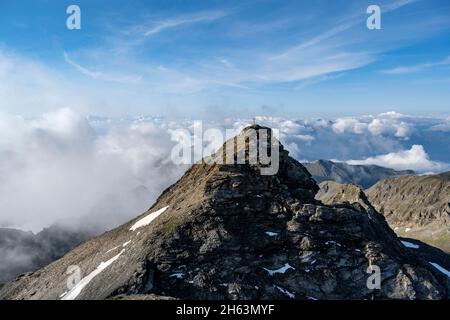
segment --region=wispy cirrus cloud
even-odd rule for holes
[[[382,11],[382,30],[368,30],[365,26],[367,2],[355,1],[337,1],[331,5],[324,0],[318,6],[295,0],[280,3],[276,0],[243,4],[220,2],[183,5],[183,11],[177,6],[156,5],[152,2],[138,1],[139,6],[130,6],[126,12],[113,6],[108,13],[98,12],[98,20],[80,33],[70,35],[82,35],[80,41],[61,43],[59,47],[68,51],[57,53],[62,65],[42,57],[41,64],[63,79],[76,78],[66,81],[77,87],[78,97],[91,101],[79,92],[87,92],[103,105],[118,105],[112,109],[125,113],[131,110],[120,106],[131,105],[141,112],[160,114],[177,104],[205,109],[211,105],[229,105],[256,108],[261,105],[283,105],[294,114],[300,105],[323,105],[316,110],[327,109],[336,116],[348,108],[356,108],[365,98],[364,87],[373,86],[373,90],[386,92],[374,108],[378,113],[392,107],[404,111],[410,103],[399,97],[404,94],[409,98],[410,86],[404,85],[406,81],[395,88],[379,81],[379,77],[367,77],[373,70],[369,65],[377,61],[377,70],[387,69],[393,65],[384,64],[388,53],[401,61],[403,53],[411,57],[410,46],[440,32],[441,37],[450,25],[444,11],[449,7],[438,0],[379,0]],[[433,86],[433,90],[415,90],[415,95],[425,92],[422,97],[414,100],[416,110],[435,101],[435,107],[445,111],[446,93],[437,86]],[[425,64],[408,70],[403,69],[392,72],[409,72],[439,64]],[[50,90],[42,90],[39,94],[49,100],[55,100],[56,94],[49,94]],[[415,85],[428,86],[437,78],[432,75],[427,83]],[[84,102],[93,109],[101,109],[90,102]],[[36,60],[45,55],[35,55],[28,60]],[[16,95],[15,101],[25,99],[24,95]],[[448,50],[438,54],[443,57],[448,54]],[[417,29],[417,17],[422,25]],[[15,104],[10,98],[6,104]],[[17,74],[7,74],[10,79]],[[433,61],[432,57],[422,61]],[[433,55],[438,53],[429,48]],[[108,114],[112,108],[103,111]]]
[[[94,71],[82,66],[79,64],[73,61],[65,51],[63,54],[63,56],[65,61],[72,66],[81,73],[91,78],[95,79],[99,79],[102,75],[102,73],[97,71]]]
[[[286,59],[279,60],[275,63],[263,55],[256,55],[250,58],[254,61],[248,61],[246,55],[235,59],[239,61],[238,66],[231,62],[225,64],[221,61],[209,60],[204,61],[200,66],[180,68],[178,70],[170,67],[160,66],[153,68],[149,71],[149,76],[154,84],[154,88],[167,92],[176,93],[189,93],[224,87],[235,88],[244,90],[276,84],[302,82],[294,88],[302,89],[310,85],[338,77],[337,73],[357,68],[374,61],[372,55],[365,53],[332,53],[320,50],[315,50],[298,56],[294,60]]]
[[[382,9],[383,12],[388,12],[396,10],[407,5],[421,1],[423,0],[399,0],[391,3],[389,3],[383,6]]]
[[[96,80],[108,81],[126,84],[134,84],[140,82],[143,76],[132,75],[120,74],[106,74],[100,71],[95,71],[81,65],[70,58],[67,52],[63,52],[64,59],[68,64],[72,66],[78,71],[84,75]]]
[[[365,11],[357,14],[344,16],[336,19],[334,26],[308,39],[303,35],[300,43],[288,45],[282,52],[275,52],[274,48],[265,46],[251,49],[238,48],[225,57],[221,52],[219,57],[208,50],[207,55],[194,58],[185,58],[182,64],[177,63],[175,67],[166,63],[157,64],[149,67],[151,80],[161,77],[161,81],[157,85],[158,89],[167,87],[172,94],[177,87],[181,89],[180,93],[195,92],[220,86],[244,89],[255,86],[302,81],[311,79],[315,83],[321,82],[321,79],[330,79],[329,74],[356,69],[374,62],[376,58],[372,52],[363,50],[353,50],[348,46],[346,41],[338,45],[339,36],[357,26],[366,19]],[[148,45],[148,38],[168,30],[200,23],[213,22],[228,16],[232,10],[213,10],[161,18],[148,17],[137,24],[120,29],[115,40],[121,48],[119,51],[129,53],[131,48]],[[394,11],[409,4],[421,0],[398,0],[383,6],[384,13]],[[270,21],[252,23],[252,28],[258,29],[259,24],[265,28]],[[285,27],[293,26],[285,21],[291,21],[285,17],[280,24]],[[232,20],[228,27],[236,32],[232,25],[239,25],[239,21]],[[165,85],[166,80],[170,82]]]
[[[149,23],[145,23],[141,25],[136,29],[142,31],[142,35],[146,37],[152,36],[165,30],[191,24],[207,22],[214,21],[224,17],[228,15],[228,12],[222,11],[209,11],[205,12],[201,12],[189,15],[185,15],[158,21],[152,21]]]
[[[289,57],[293,55],[298,55],[302,51],[310,47],[313,47],[327,41],[332,41],[337,36],[359,25],[364,21],[366,17],[364,13],[358,12],[358,13],[344,17],[337,23],[335,25],[315,36],[291,47],[279,54],[274,55],[271,59],[276,60]],[[384,14],[392,12],[415,2],[422,1],[420,0],[400,0],[381,6],[381,12]]]
[[[439,61],[431,62],[424,63],[407,66],[402,66],[384,70],[380,71],[380,72],[384,74],[397,75],[407,74],[424,71],[424,70],[442,66],[446,66],[450,65],[450,56],[446,57],[446,58]]]
[[[355,28],[359,26],[366,18],[365,12],[358,12],[358,13],[346,15],[337,19],[335,24],[320,33],[289,47],[280,53],[269,56],[266,65],[287,66],[284,76],[279,77],[275,80],[276,76],[271,77],[276,81],[282,82],[301,81],[305,80],[311,82],[317,83],[328,80],[333,77],[335,73],[357,69],[365,66],[377,60],[379,54],[379,50],[367,49],[357,44],[363,43],[369,33],[348,38],[348,34],[353,35]],[[421,1],[422,0],[398,0],[380,6],[383,14],[393,12],[410,4]],[[303,88],[301,84],[296,88]],[[278,71],[279,75],[284,73]],[[272,74],[276,75],[277,71]]]
[[[238,46],[233,42],[228,50],[228,41],[236,41],[236,32],[242,28],[241,8],[195,11],[184,14],[178,12],[171,15],[165,13],[142,16],[135,22],[112,28],[106,44],[102,47],[91,48],[95,51],[103,51],[102,55],[109,58],[100,61],[102,72],[85,67],[66,57],[66,61],[82,73],[92,78],[118,82],[136,82],[136,77],[120,76],[112,75],[118,72],[124,74],[133,69],[143,71],[145,79],[142,83],[154,91],[181,95],[217,90],[221,87],[233,88],[243,90],[282,84],[291,84],[291,88],[296,90],[335,78],[338,73],[362,68],[378,60],[380,56],[379,46],[366,46],[371,35],[370,31],[360,30],[367,17],[366,11],[351,6],[338,14],[333,14],[325,25],[313,25],[312,31],[301,31],[299,21],[308,21],[303,15],[294,18],[290,14],[277,17],[272,21],[256,19],[251,22],[252,29],[259,30],[259,34],[249,34],[247,30],[243,30],[244,35],[265,38],[279,34],[281,39],[285,38],[284,28],[292,30],[299,36],[290,36],[288,41],[281,41],[278,46],[267,45],[273,40],[265,39],[261,46],[251,46],[253,39],[247,38],[249,42]],[[198,49],[188,50],[187,54],[180,56],[175,50],[180,44],[173,43],[173,46],[161,48],[159,41],[170,42],[172,38],[165,38],[165,31],[180,32],[197,24],[207,24],[210,29],[206,30],[202,27],[202,32],[209,33],[214,43],[211,47],[203,47],[200,54],[196,53]],[[396,11],[420,0],[396,0],[380,4],[384,14]],[[189,48],[190,34],[178,40],[183,48]],[[152,53],[155,47],[157,53],[142,59],[135,53],[146,52]],[[227,23],[219,25],[211,23],[227,17]],[[267,25],[275,25],[271,33],[267,34]],[[99,56],[94,51],[90,56]],[[166,59],[166,53],[170,59]]]

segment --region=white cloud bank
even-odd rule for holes
[[[348,132],[358,134],[362,134],[369,133],[373,135],[392,135],[399,138],[408,138],[412,130],[411,125],[401,119],[402,115],[395,112],[389,112],[378,115],[377,117],[368,117],[368,119],[362,119],[351,117],[337,119],[332,126],[334,131],[337,133],[343,133]]]
[[[403,75],[422,71],[428,69],[438,67],[446,66],[450,65],[450,56],[449,56],[439,61],[431,62],[407,66],[396,67],[391,69],[383,70],[382,69],[381,73],[393,75]]]
[[[187,168],[174,165],[169,157],[175,142],[170,139],[172,130],[180,128],[193,132],[197,125],[189,120],[170,121],[165,119],[148,117],[120,119],[91,117],[87,119],[69,109],[59,109],[31,119],[0,113],[0,212],[0,227],[11,227],[37,231],[59,221],[83,221],[84,225],[77,227],[99,227],[103,229],[111,228],[134,217],[148,208],[165,188],[176,181]],[[270,117],[256,117],[257,122],[280,130],[281,141],[293,157],[299,160],[330,159],[349,160],[350,164],[375,164],[396,169],[413,169],[420,173],[432,171],[437,172],[450,169],[444,162],[450,162],[448,151],[450,136],[449,131],[435,129],[448,126],[450,118],[423,118],[406,116],[391,112],[379,115],[329,120],[319,119],[299,120]],[[247,119],[224,119],[217,122],[203,122],[203,133],[207,128],[232,129],[237,133],[252,121]],[[214,147],[218,148],[222,142],[213,142]]]
[[[447,164],[439,162],[431,161],[428,155],[425,151],[423,145],[414,145],[408,150],[403,150],[373,157],[362,160],[353,160],[345,161],[349,164],[354,165],[376,165],[391,168],[398,170],[413,170],[419,172],[437,172],[449,169]]]
[[[88,227],[110,228],[142,212],[148,208],[163,189],[175,181],[183,173],[183,168],[174,166],[168,159],[172,144],[169,134],[155,123],[135,123],[117,124],[110,128],[96,128],[84,118],[67,109],[61,109],[32,120],[0,114],[0,194],[0,227],[13,227],[36,231],[58,221],[83,219]]]

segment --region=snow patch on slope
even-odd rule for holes
[[[290,298],[293,299],[295,298],[295,294],[279,286],[275,285],[276,288],[281,292],[286,295]]]
[[[113,248],[108,250],[108,251],[105,252],[107,253],[111,252],[119,248],[119,246],[117,246]]]
[[[295,270],[295,268],[291,266],[287,263],[284,266],[278,269],[272,270],[265,268],[262,269],[266,270],[269,274],[269,275],[273,276],[275,274],[279,273],[284,274],[287,270],[291,269]]]
[[[405,241],[401,241],[401,242],[405,247],[414,249],[418,249],[419,247],[420,246],[413,243]]]
[[[131,242],[131,240],[130,240],[126,242],[121,246],[124,247],[128,246]]]
[[[166,206],[166,207],[160,209],[150,214],[136,222],[130,229],[130,231],[134,231],[137,229],[148,225],[161,214],[166,211],[169,207],[170,206]]]
[[[184,273],[182,272],[176,272],[172,274],[168,277],[173,278],[182,279],[184,277]]]
[[[75,300],[77,297],[81,292],[90,282],[93,279],[109,266],[114,262],[123,254],[125,250],[122,250],[120,253],[109,260],[105,262],[100,263],[100,265],[92,272],[87,276],[85,277],[74,287],[65,295],[60,299],[62,300]]]
[[[438,264],[437,263],[429,262],[430,264],[442,273],[446,275],[446,276],[450,278],[450,271],[444,268]]]

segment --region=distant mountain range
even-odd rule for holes
[[[374,165],[350,165],[343,162],[335,162],[328,160],[318,160],[316,161],[301,163],[306,167],[317,183],[320,183],[324,181],[334,181],[343,184],[353,184],[358,185],[365,189],[369,188],[380,180],[387,178],[408,175],[413,175],[416,173],[411,170],[397,171],[393,169],[383,167]]]

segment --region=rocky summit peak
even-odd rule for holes
[[[244,132],[251,129],[256,130],[264,129],[267,130],[271,130],[269,131],[273,130],[269,127],[261,125],[255,123],[255,124],[250,125],[245,127],[242,131]]]
[[[170,298],[193,299],[369,299],[373,298],[434,299],[448,297],[449,287],[448,278],[425,261],[409,253],[389,227],[381,215],[358,204],[326,205],[314,199],[318,187],[304,167],[289,155],[272,134],[266,136],[257,134],[256,156],[245,137],[255,137],[255,130],[250,126],[228,142],[215,154],[192,166],[177,183],[165,190],[149,210],[131,221],[83,244],[59,260],[36,272],[24,275],[4,287],[0,292],[0,299],[78,299],[137,298],[166,299]],[[367,267],[377,265],[381,271],[382,286],[378,289],[368,285]],[[280,157],[267,163],[258,159],[268,146],[273,150],[274,144]],[[67,269],[76,265],[82,280],[69,288]],[[271,165],[278,160],[278,170],[272,174],[263,174],[260,169]]]
[[[278,135],[270,128],[258,125],[252,125],[245,128],[236,136],[226,141],[222,147],[213,155],[205,158],[197,164],[203,169],[212,170],[217,170],[221,176],[227,176],[229,180],[233,180],[233,185],[240,185],[250,190],[254,190],[254,193],[279,194],[281,189],[290,194],[296,196],[304,202],[314,202],[314,197],[319,188],[305,167],[297,161],[289,156],[289,152],[284,147],[278,139]],[[192,170],[200,170],[194,166]]]

